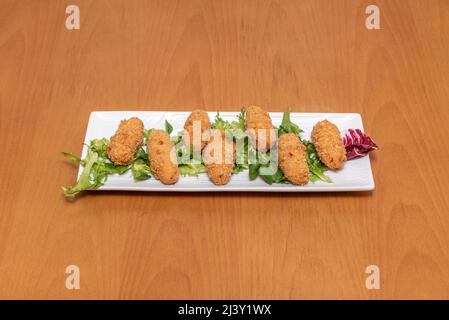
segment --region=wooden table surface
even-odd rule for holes
[[[0,298],[137,298],[292,299],[449,298],[449,235],[448,170],[445,163],[449,158],[449,0],[399,0],[375,1],[380,8],[381,30],[367,30],[365,8],[374,1],[352,0],[343,1],[313,0],[302,1],[222,0],[137,1],[73,0],[81,12],[81,29],[69,31],[65,26],[67,1],[52,0],[32,1],[0,0],[0,131],[1,141],[0,174]],[[288,106],[299,112],[361,112],[366,130],[381,147],[371,158],[376,189],[366,193],[289,194],[228,193],[196,194],[166,193],[91,192],[70,203],[63,198],[60,186],[75,183],[77,168],[63,159],[60,150],[80,152],[91,110],[190,110],[199,107],[209,110],[235,111],[248,104],[259,105],[270,111],[283,111]],[[368,290],[365,285],[367,265],[379,265],[381,284],[380,290]],[[80,290],[66,290],[66,267],[73,264],[80,267]]]

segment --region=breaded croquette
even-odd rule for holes
[[[248,133],[250,137],[251,144],[259,150],[262,151],[267,151],[274,145],[276,141],[276,137],[271,137],[271,129],[273,129],[272,121],[269,114],[264,110],[257,106],[250,106],[245,109],[246,115],[246,128]],[[265,131],[265,135],[262,131],[261,130]]]
[[[278,144],[278,157],[279,167],[290,182],[297,185],[303,185],[309,182],[309,170],[306,158],[306,148],[300,140],[298,136],[293,133],[288,133],[279,137]]]
[[[126,120],[122,120],[115,134],[111,138],[107,148],[107,154],[109,158],[116,166],[121,165],[127,165],[131,163],[137,150],[143,142],[143,136],[144,124],[139,118],[135,117]]]
[[[164,184],[173,184],[177,182],[180,175],[176,159],[174,144],[171,140],[170,137],[166,131],[157,129],[153,129],[150,134],[147,144],[148,156],[150,163],[150,169],[155,178],[160,180]]]
[[[203,157],[207,172],[210,179],[215,185],[225,185],[230,181],[234,167],[235,159],[235,145],[232,139],[225,134],[222,130],[217,129],[212,132],[210,141],[203,150]]]
[[[338,127],[334,124],[327,120],[324,120],[317,123],[314,127],[312,131],[312,140],[315,145],[318,155],[320,159],[328,168],[333,169],[339,169],[343,166],[346,161],[346,151],[344,146],[342,140]]]
[[[187,119],[184,125],[185,132],[189,134],[184,135],[184,140],[187,145],[192,144],[195,150],[202,150],[205,146],[207,141],[203,137],[204,133],[210,130],[211,126],[210,120],[208,115],[206,111],[197,109],[192,111],[192,112]],[[198,125],[200,125],[198,133],[196,131],[195,134],[202,134],[198,137],[194,137],[194,123],[198,121]]]

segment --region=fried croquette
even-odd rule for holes
[[[226,136],[226,134],[221,130],[217,129],[212,132],[210,140],[211,140],[206,146],[203,151],[203,157],[208,176],[213,183],[217,185],[225,185],[230,181],[234,167],[235,159],[235,144],[231,138]]]
[[[291,183],[297,185],[303,185],[309,182],[309,170],[306,158],[306,148],[295,133],[288,133],[279,137],[278,144],[278,160],[280,169]]]
[[[208,115],[206,111],[197,109],[192,111],[192,112],[187,119],[184,126],[185,133],[189,133],[184,135],[184,140],[187,145],[193,145],[194,150],[202,150],[205,146],[207,142],[206,139],[203,139],[203,134],[209,131],[211,127],[211,123]],[[199,126],[200,125],[198,133],[195,130],[195,134],[201,134],[201,136],[194,138],[194,125],[197,121]]]
[[[267,151],[274,145],[276,141],[276,137],[271,137],[271,129],[273,129],[272,121],[269,114],[264,110],[257,106],[250,106],[245,109],[246,115],[246,128],[248,133],[250,137],[251,144],[259,150],[262,151]]]
[[[173,184],[177,182],[180,175],[176,159],[174,144],[165,130],[153,129],[148,139],[147,145],[148,155],[151,171],[155,178],[160,180],[164,184]]]
[[[144,124],[139,118],[135,117],[126,120],[122,120],[115,134],[111,138],[107,148],[107,154],[109,158],[116,166],[121,165],[127,165],[131,163],[137,150],[143,142],[143,136]]]
[[[334,124],[327,120],[324,120],[317,123],[314,127],[312,131],[312,140],[315,145],[318,155],[320,159],[328,168],[336,170],[342,168],[346,160],[346,151],[342,141],[340,133],[338,127]]]

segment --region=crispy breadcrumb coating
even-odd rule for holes
[[[295,133],[288,133],[279,137],[278,144],[278,157],[279,167],[287,178],[292,184],[301,185],[308,183],[309,179],[309,170],[306,158],[306,148]]]
[[[231,137],[227,137],[225,133],[222,130],[218,129],[217,130],[213,130],[210,141],[203,150],[203,157],[207,172],[210,179],[215,185],[225,185],[230,181],[234,167],[235,159],[235,145]]]
[[[272,121],[269,114],[264,110],[257,106],[250,106],[245,109],[246,115],[246,128],[248,133],[250,137],[251,144],[259,150],[262,151],[267,151],[274,145],[276,141],[276,137],[270,137],[271,129],[273,129]],[[265,134],[262,132],[265,131]]]
[[[180,175],[176,158],[174,144],[171,140],[170,137],[166,131],[157,129],[153,129],[150,134],[147,144],[148,155],[151,171],[155,178],[160,180],[164,184],[173,184],[177,182]]]
[[[137,150],[143,142],[143,136],[144,124],[139,118],[135,117],[126,120],[122,120],[115,134],[111,138],[107,148],[107,154],[109,158],[116,166],[121,165],[127,165],[131,163]]]
[[[207,141],[203,139],[203,134],[209,131],[211,127],[211,123],[208,115],[206,111],[197,109],[192,111],[192,112],[187,119],[184,125],[184,128],[188,135],[184,135],[184,140],[187,145],[192,144],[194,148],[194,150],[201,150],[206,146]],[[201,137],[199,137],[198,141],[194,141],[194,123],[194,122],[198,121],[200,123]],[[193,145],[194,142],[197,144]]]
[[[333,169],[338,169],[342,168],[346,161],[346,151],[344,146],[342,140],[338,127],[334,124],[327,120],[324,120],[317,123],[314,127],[312,131],[312,140],[315,145],[318,155],[320,159],[328,168]]]

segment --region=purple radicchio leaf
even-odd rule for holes
[[[346,151],[346,156],[348,160],[355,159],[361,157],[366,156],[370,151],[378,149],[378,147],[373,140],[359,129],[349,129],[343,133],[343,138],[342,138]]]

